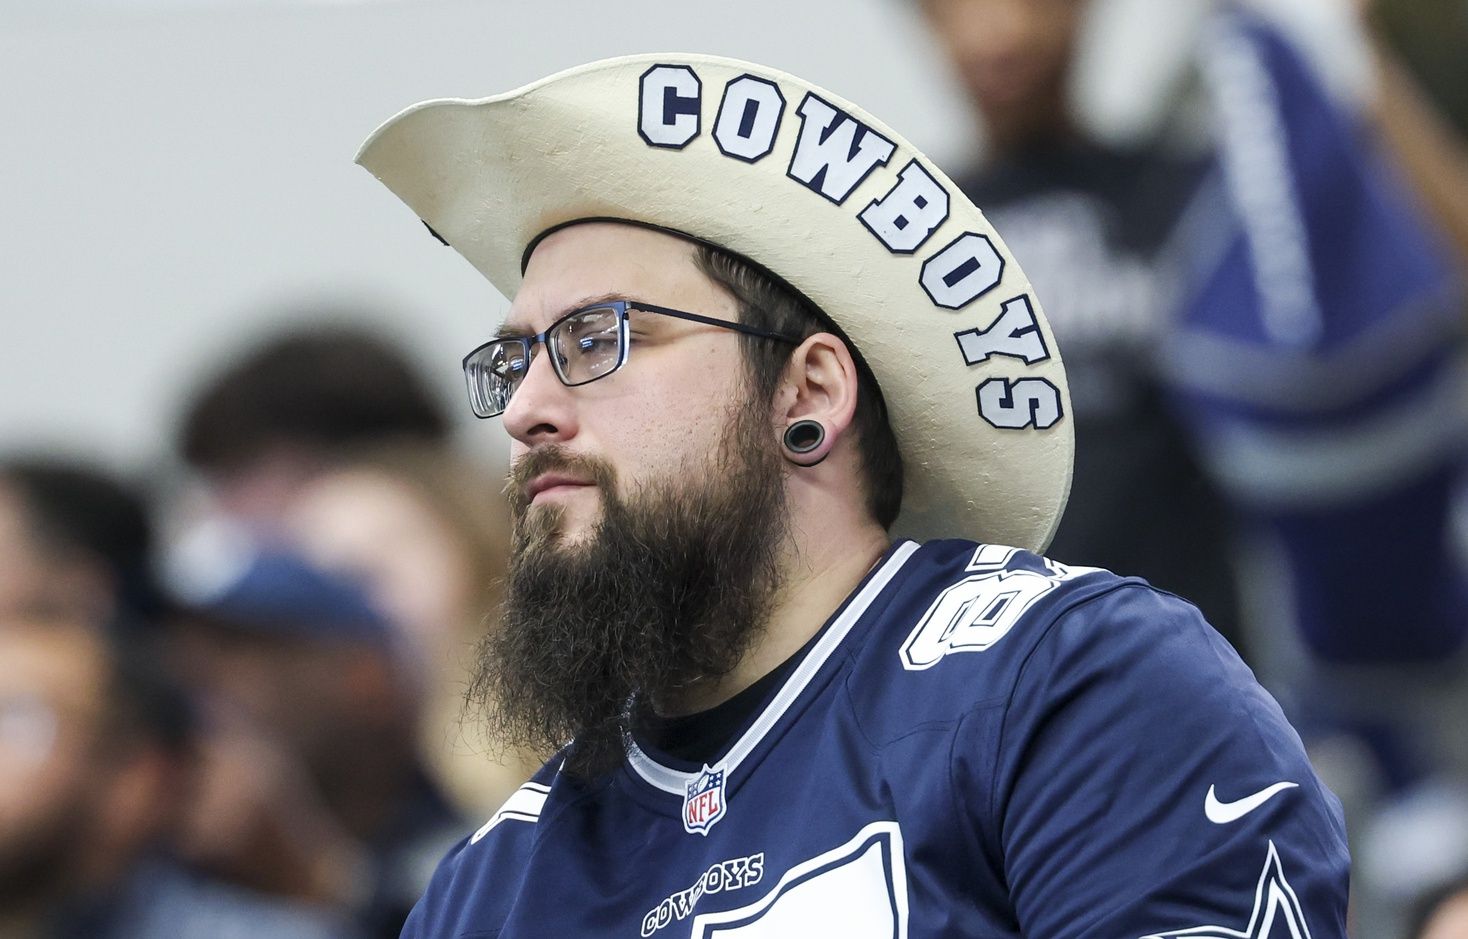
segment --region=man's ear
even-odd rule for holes
[[[806,338],[795,350],[788,361],[781,390],[777,398],[777,418],[783,432],[798,422],[812,421],[820,425],[823,432],[813,446],[806,447],[814,433],[799,434],[805,440],[784,440],[782,444],[787,458],[800,465],[813,465],[825,459],[852,423],[858,399],[858,372],[853,358],[845,343],[834,334],[822,332]]]

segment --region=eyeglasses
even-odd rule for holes
[[[537,344],[551,351],[550,361],[559,380],[568,387],[581,386],[613,374],[627,362],[630,347],[628,315],[632,310],[666,316],[733,330],[743,334],[795,344],[801,341],[798,337],[636,301],[617,300],[602,302],[567,313],[538,335],[494,339],[473,350],[462,360],[471,406],[476,417],[489,418],[502,414],[528,372]]]

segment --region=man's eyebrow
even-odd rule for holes
[[[527,328],[506,322],[494,334],[495,338],[522,338],[534,335],[532,331]]]
[[[551,321],[554,322],[569,313],[612,300],[628,300],[634,304],[637,303],[624,292],[614,291],[604,293],[584,296],[566,305],[557,312]],[[496,333],[496,338],[522,338],[535,335],[534,331],[525,326],[507,321]]]

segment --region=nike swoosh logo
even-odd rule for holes
[[[1222,825],[1238,820],[1261,806],[1281,791],[1298,787],[1296,782],[1282,781],[1239,800],[1226,803],[1222,802],[1217,798],[1214,785],[1210,787],[1205,800],[1205,814],[1211,822]]]

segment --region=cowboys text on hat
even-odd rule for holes
[[[807,92],[794,111],[802,123],[790,154],[786,177],[839,207],[871,173],[891,160],[897,144],[812,92]],[[949,216],[950,195],[916,157],[898,171],[885,194],[866,205],[855,217],[890,253],[907,255],[919,252]],[[725,83],[711,136],[722,155],[750,164],[772,155],[788,104],[777,83],[745,73]],[[703,83],[692,65],[656,64],[640,77],[637,131],[647,146],[680,151],[702,134]],[[1005,260],[986,234],[966,231],[924,259],[918,282],[935,307],[959,310],[1000,285]],[[1063,417],[1060,390],[1042,378],[990,378],[976,389],[979,413],[989,424],[1000,429],[1050,428]],[[955,332],[960,354],[967,365],[976,365],[998,354],[1034,364],[1050,357],[1032,303],[1024,294],[1004,302],[1002,316],[988,327]]]

